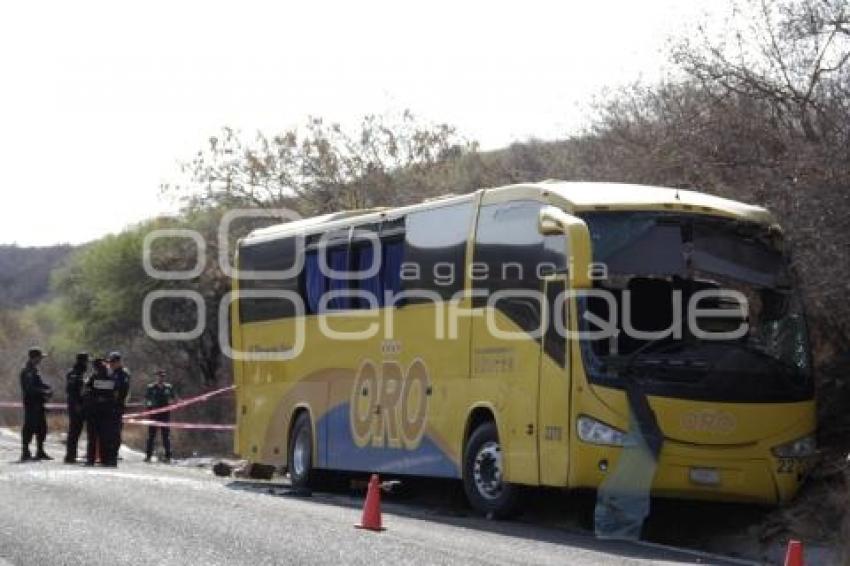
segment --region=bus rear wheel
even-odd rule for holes
[[[519,507],[520,488],[504,481],[504,461],[495,423],[489,422],[478,426],[468,439],[464,453],[463,482],[467,499],[473,508],[489,517],[496,518],[505,518],[516,514]]]
[[[303,412],[296,419],[292,429],[289,445],[288,466],[291,483],[294,488],[309,488],[314,478],[315,472],[313,468],[312,448],[313,446],[311,421],[308,413]]]

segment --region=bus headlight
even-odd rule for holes
[[[584,415],[578,417],[577,422],[577,430],[579,439],[587,443],[599,445],[622,446],[625,444],[625,433],[600,421]]]
[[[775,457],[782,458],[802,458],[814,455],[816,448],[816,443],[813,435],[809,435],[785,444],[777,446],[772,448],[772,452]]]

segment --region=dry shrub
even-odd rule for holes
[[[795,500],[788,505],[779,508],[767,518],[762,527],[760,537],[763,541],[794,538],[812,543],[833,544],[839,541],[850,542],[848,538],[841,536],[842,531],[850,533],[850,517],[847,513],[850,490],[850,472],[844,459],[839,459],[829,456],[815,465],[809,479]]]
[[[766,520],[762,529],[762,540],[768,540],[792,536],[808,541],[837,545],[842,564],[850,564],[850,464],[848,457],[850,450],[850,411],[846,411],[850,403],[850,357],[845,356],[823,367],[821,373],[822,383],[818,392],[819,431],[818,436],[819,454],[806,483],[797,498],[788,505],[779,509]]]

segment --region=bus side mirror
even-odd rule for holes
[[[569,248],[567,252],[569,271],[569,281],[572,289],[593,287],[590,275],[591,253],[590,237],[588,228],[584,221],[554,206],[548,205],[541,208],[538,218],[538,229],[541,234],[546,235],[566,234]]]
[[[538,220],[538,230],[543,235],[555,235],[565,233],[565,219],[568,215],[563,211],[553,206],[545,206],[540,209]]]

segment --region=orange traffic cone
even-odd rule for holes
[[[791,539],[788,544],[785,559],[784,566],[804,566],[803,553],[803,546],[801,541]]]
[[[361,521],[357,528],[375,531],[381,531],[386,529],[382,525],[380,495],[381,488],[377,474],[373,474],[370,479]]]

